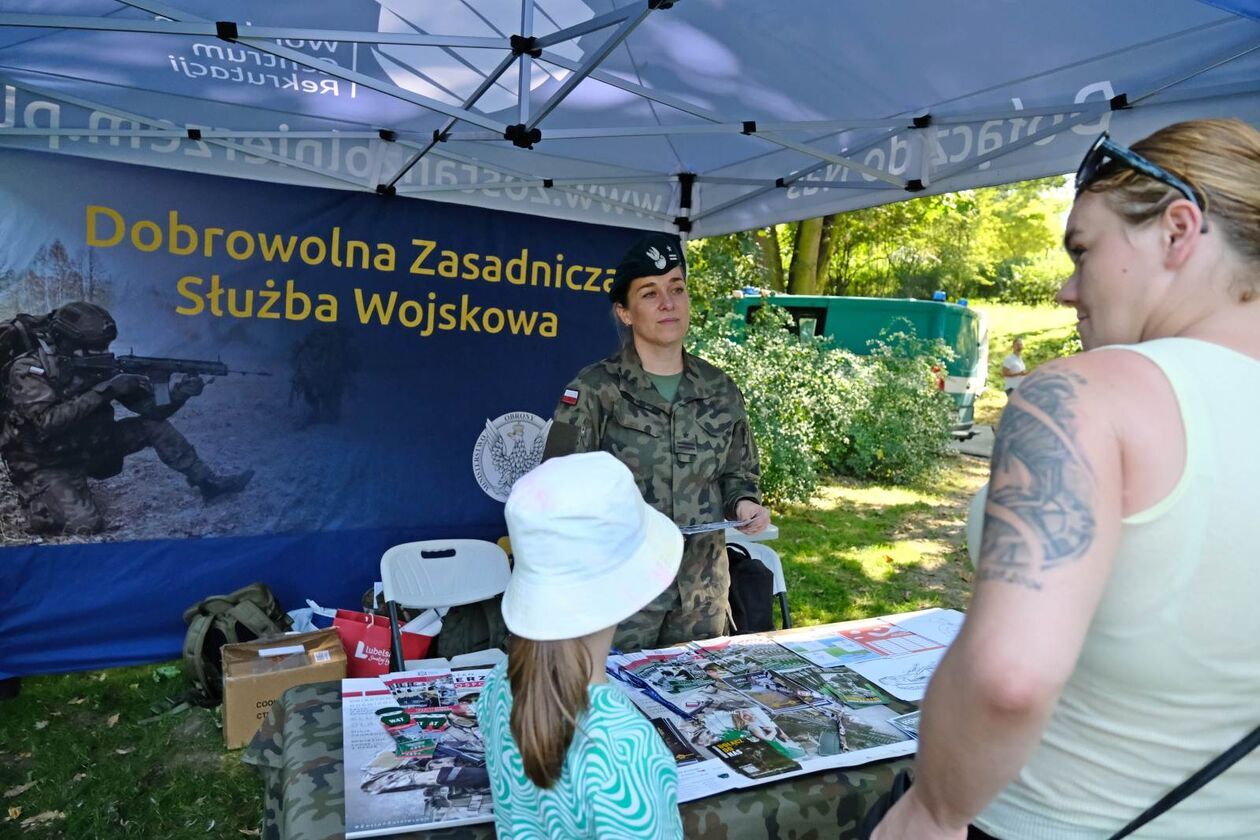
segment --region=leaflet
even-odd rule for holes
[[[725,520],[716,522],[688,525],[679,527],[680,532],[685,536],[689,536],[698,534],[724,530],[728,528],[739,528],[748,524],[751,520]]]

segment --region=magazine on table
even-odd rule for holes
[[[955,615],[924,611],[898,627],[897,617],[775,634],[715,638],[664,649],[611,655],[605,665],[611,681],[650,722],[678,764],[680,803],[803,774],[909,755],[917,748],[918,710],[905,699],[917,699],[946,647],[926,634],[944,637],[959,623]],[[353,838],[489,822],[494,815],[483,742],[477,724],[476,703],[491,667],[433,667],[342,683],[345,745],[346,837]],[[863,650],[861,657],[844,656],[853,647]]]
[[[476,702],[490,668],[414,670],[377,678],[343,680],[343,707],[346,838],[366,837],[493,821],[493,810],[483,742],[477,725]]]

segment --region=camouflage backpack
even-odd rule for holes
[[[265,584],[255,583],[227,595],[211,596],[188,608],[182,617],[188,625],[183,647],[183,669],[189,684],[188,701],[197,705],[212,707],[222,702],[222,645],[246,641],[287,632],[292,626],[291,619],[281,608],[275,596]]]
[[[52,318],[51,314],[43,316],[20,314],[7,321],[0,322],[0,371],[7,371],[8,367],[15,359],[35,349],[38,345],[38,337],[46,332]]]

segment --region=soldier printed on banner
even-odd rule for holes
[[[354,375],[361,367],[361,357],[344,327],[339,325],[314,328],[293,346],[290,362],[291,374],[290,406],[298,396],[305,404],[305,414],[298,424],[299,428],[321,423],[335,423],[340,419],[341,405],[345,394],[352,387]]]
[[[118,333],[111,314],[96,304],[79,301],[58,307],[3,370],[3,428],[0,432],[0,452],[32,533],[92,534],[107,526],[88,482],[118,475],[127,456],[151,447],[165,465],[181,473],[206,502],[243,490],[253,476],[252,470],[230,474],[217,474],[198,456],[196,450],[168,420],[190,399],[201,393],[206,383],[197,375],[184,375],[171,385],[163,378],[159,400],[154,381],[142,373],[117,372],[107,349]],[[115,402],[135,414],[115,420]]]

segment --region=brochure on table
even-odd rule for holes
[[[611,680],[651,722],[677,759],[681,802],[805,774],[911,754],[917,748],[918,710],[905,700],[920,698],[928,677],[961,624],[962,614],[951,610],[928,611],[777,633],[703,640],[672,648],[610,656],[607,667]],[[493,809],[475,703],[491,665],[468,667],[436,667],[343,682],[343,720],[345,741],[346,837],[356,838],[493,821]]]

